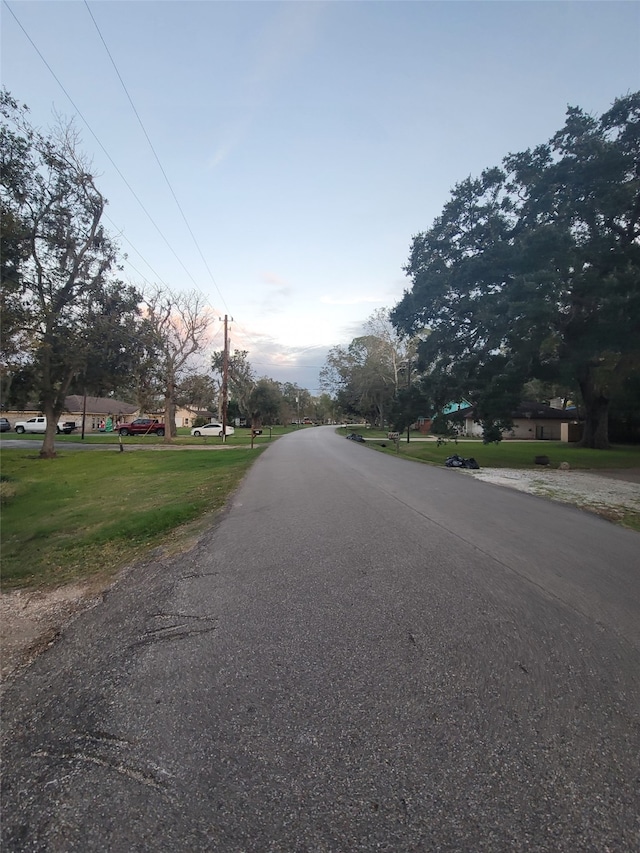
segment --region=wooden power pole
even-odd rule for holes
[[[222,389],[222,435],[223,443],[226,442],[227,410],[228,396],[228,371],[229,353],[228,330],[228,315],[224,316],[224,341],[223,364]]]

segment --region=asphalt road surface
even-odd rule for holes
[[[281,438],[260,457],[220,522],[187,555],[134,568],[96,608],[86,612],[4,694],[4,765],[2,851],[552,851],[637,851],[640,847],[640,537],[592,515],[474,479],[466,474],[387,457],[317,427]]]

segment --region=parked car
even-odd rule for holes
[[[17,421],[14,427],[17,434],[32,433],[40,433],[44,434],[46,430],[47,420],[45,416],[36,416],[24,421]],[[65,421],[59,420],[56,426],[56,433],[62,433],[69,434],[78,428],[75,421]]]
[[[212,435],[219,437],[223,437],[223,426],[219,423],[208,423],[201,426],[195,427],[191,429],[191,435],[196,437]],[[226,436],[234,435],[235,431],[234,427],[227,425],[225,431]]]
[[[128,424],[123,424],[119,426],[118,431],[121,436],[134,435],[147,435],[154,434],[158,436],[165,436],[165,425],[156,419],[146,418],[138,418]]]
[[[0,432],[4,432],[9,431],[11,430],[11,426],[9,421],[6,417],[1,417],[0,420]]]
[[[365,442],[365,440],[363,436],[359,434],[355,433],[352,433],[348,435],[347,434],[346,438],[357,442]]]

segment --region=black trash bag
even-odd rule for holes
[[[445,461],[445,466],[452,468],[464,468],[476,470],[479,470],[480,466],[474,458],[465,458],[461,457],[457,454],[448,457]]]
[[[448,457],[445,461],[445,467],[458,468],[464,467],[464,459],[455,453],[454,455]]]

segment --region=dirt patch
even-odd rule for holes
[[[101,603],[105,593],[132,565],[127,565],[120,568],[117,574],[95,575],[88,580],[67,584],[51,590],[12,590],[0,594],[0,682],[3,686],[13,677],[32,662],[36,656],[57,640],[66,626],[82,612]],[[211,526],[220,511],[214,511],[176,529],[165,542],[146,553],[146,557],[170,556],[190,551]]]
[[[90,584],[71,584],[49,591],[14,590],[0,594],[0,675],[3,682],[33,661],[36,656],[56,640],[65,626],[82,611],[102,601],[102,593],[109,583],[94,581]]]

